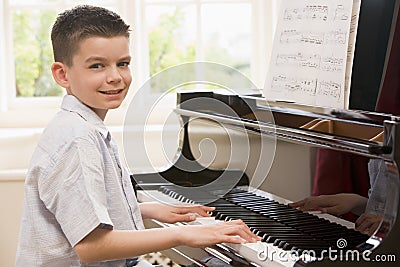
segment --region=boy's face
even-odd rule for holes
[[[131,59],[129,51],[129,45],[128,38],[124,36],[119,36],[110,38],[98,37],[92,37],[85,39],[80,42],[78,51],[74,55],[72,61],[73,63],[71,67],[66,66],[66,76],[69,86],[66,87],[68,94],[73,95],[96,112],[96,114],[103,120],[108,109],[113,109],[119,107],[126,95],[132,79],[129,64]]]

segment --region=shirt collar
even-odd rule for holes
[[[67,111],[76,113],[86,121],[94,125],[103,137],[105,139],[110,140],[111,138],[109,131],[100,118],[94,111],[84,104],[78,99],[75,96],[71,95],[65,95],[62,102],[61,107],[62,109]]]

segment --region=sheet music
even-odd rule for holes
[[[316,106],[347,108],[348,100],[348,93],[355,42],[356,29],[357,29],[360,0],[305,0],[301,1],[291,0],[282,0],[280,13],[274,40],[270,66],[264,88],[264,96],[269,100],[287,101]]]
[[[350,32],[348,48],[347,55],[346,76],[345,77],[345,108],[348,109],[349,105],[350,88],[351,82],[352,67],[353,63],[355,48],[356,38],[358,26],[359,16],[361,1],[362,0],[354,0],[353,2],[352,17],[350,27]]]

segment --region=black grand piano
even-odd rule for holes
[[[181,202],[194,203],[216,206],[215,218],[222,220],[241,219],[263,238],[263,243],[280,253],[289,252],[301,255],[303,251],[314,251],[317,258],[322,257],[321,252],[337,248],[337,241],[344,238],[347,242],[346,249],[363,251],[370,250],[374,253],[396,254],[400,223],[392,214],[397,214],[399,184],[398,175],[399,153],[396,149],[396,142],[400,142],[400,117],[384,114],[356,111],[330,109],[269,102],[267,107],[265,99],[255,96],[241,96],[215,92],[187,92],[178,94],[179,102],[175,111],[181,115],[184,127],[184,139],[180,156],[172,167],[162,172],[135,175],[134,183],[148,194],[139,191],[139,201],[153,198],[170,202],[163,195]],[[260,153],[261,142],[269,142],[276,139],[287,142],[310,146],[327,148],[366,156],[384,161],[388,172],[393,172],[394,179],[387,190],[388,202],[397,204],[387,206],[380,228],[371,236],[365,235],[350,228],[342,219],[307,213],[289,207],[286,200],[264,191],[256,189],[246,171],[237,169],[220,170],[210,169],[197,162],[191,150],[190,141],[189,126],[199,121],[208,122],[209,127],[222,127],[229,130],[233,134],[241,133],[255,145],[249,145],[249,154]],[[227,247],[222,245],[215,248],[210,248],[205,252],[220,255],[236,256],[235,260],[225,260],[235,266],[244,266],[252,262],[263,267],[263,261],[259,259],[260,248],[231,246]],[[298,258],[291,261],[292,266],[296,264],[307,264]],[[236,116],[224,111],[226,106],[231,106]],[[189,252],[188,257],[197,262],[201,260]],[[203,138],[214,138],[210,134],[206,133]],[[281,259],[281,264],[285,266],[287,262]],[[221,105],[210,105],[210,103],[221,103]],[[206,256],[201,252],[198,257]],[[239,259],[237,253],[243,257]]]

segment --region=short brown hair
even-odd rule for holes
[[[69,66],[72,66],[72,59],[78,48],[79,42],[87,38],[96,36],[108,38],[118,36],[125,36],[129,38],[130,26],[126,24],[118,14],[104,8],[100,7],[85,5],[80,5],[59,14],[52,28],[51,37],[53,48],[54,60],[57,62],[61,62]]]

